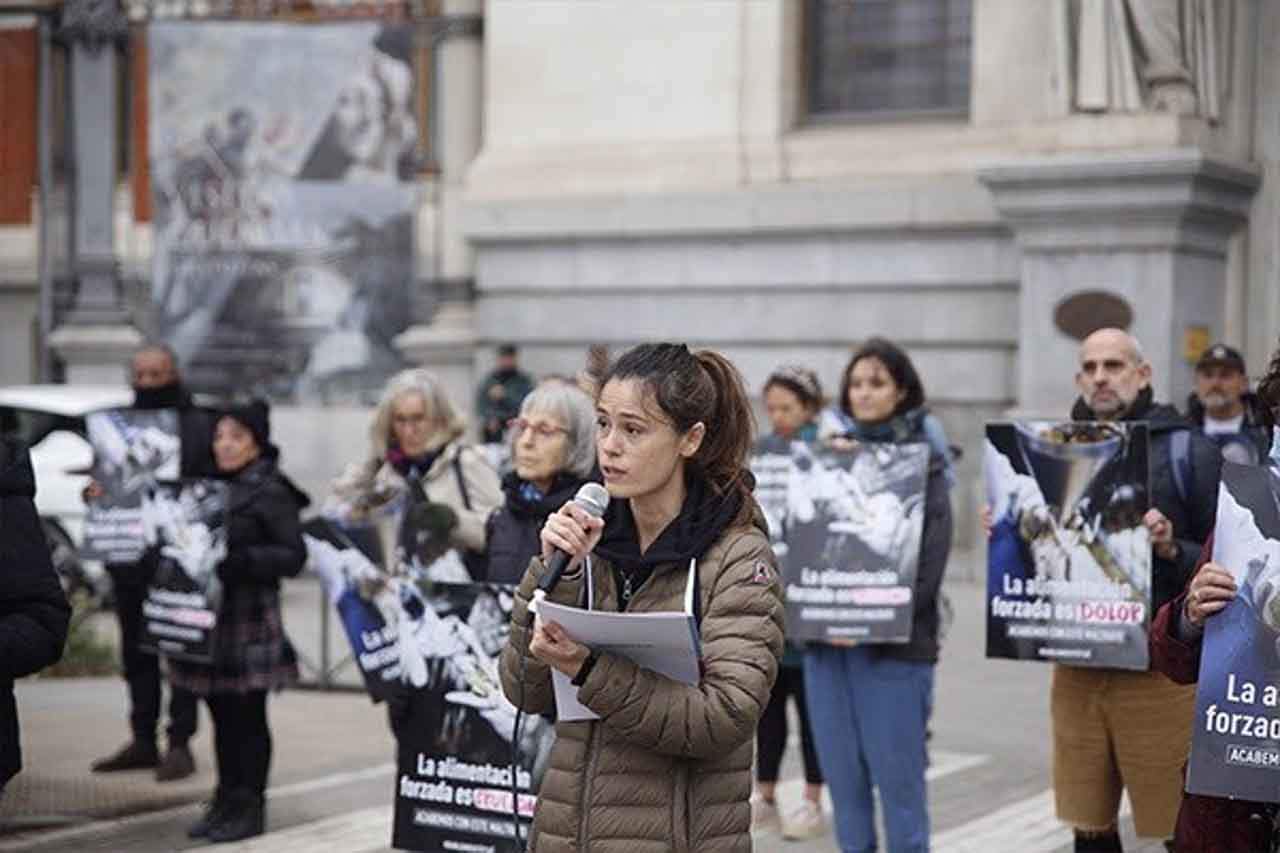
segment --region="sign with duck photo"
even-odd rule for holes
[[[145,649],[174,658],[196,662],[211,662],[223,587],[216,570],[227,554],[226,518],[228,501],[228,484],[212,479],[194,479],[173,483],[160,483],[146,493],[141,504],[147,567],[152,573],[143,609],[143,633],[140,645]]]

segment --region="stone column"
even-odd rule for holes
[[[464,287],[461,282],[450,286],[438,283],[441,288],[440,299],[436,304],[430,324],[412,326],[394,339],[394,345],[408,361],[433,371],[441,380],[455,406],[468,415],[468,422],[474,421],[473,402],[476,383],[474,369],[476,341],[470,281]]]
[[[1071,296],[1096,291],[1121,298],[1132,311],[1131,331],[1140,339],[1152,367],[1156,400],[1180,404],[1193,387],[1189,348],[1198,338],[1218,339],[1223,333],[1228,240],[1245,222],[1259,176],[1248,167],[1212,160],[1194,148],[1048,157],[994,166],[979,173],[994,196],[996,206],[1015,235],[1022,251],[1017,390],[1019,412],[1061,416],[1075,397],[1074,379],[1078,342],[1055,325],[1055,309]]]
[[[483,73],[481,0],[445,0],[442,17],[432,23],[435,63],[436,99],[433,153],[440,168],[435,195],[432,284],[437,290],[434,310],[429,324],[412,326],[395,339],[395,346],[408,361],[438,373],[456,405],[471,415],[475,381],[474,362],[477,342],[474,319],[474,256],[464,237],[459,216],[467,171],[480,148],[483,89]]]
[[[65,362],[68,382],[113,383],[121,381],[121,365],[142,339],[130,323],[121,291],[115,252],[113,208],[118,170],[115,141],[118,137],[117,56],[114,43],[127,34],[125,18],[115,0],[68,0],[62,12],[62,36],[70,43],[70,81],[74,162],[72,194],[72,268],[77,294],[71,311],[50,337],[50,344]]]

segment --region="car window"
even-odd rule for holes
[[[86,437],[86,428],[83,418],[0,405],[0,434],[9,437],[16,437],[29,446],[33,446],[38,443],[51,432],[58,430],[74,432],[82,437]]]

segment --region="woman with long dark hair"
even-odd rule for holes
[[[836,441],[852,443],[928,444],[930,451],[922,539],[913,595],[912,633],[906,644],[810,644],[805,650],[805,682],[811,726],[834,805],[837,840],[843,853],[877,849],[873,790],[880,793],[889,850],[899,853],[929,850],[929,825],[925,782],[927,726],[932,706],[934,669],[939,651],[938,597],[952,539],[952,519],[949,494],[949,450],[941,425],[925,408],[925,393],[916,369],[904,351],[885,339],[870,339],[854,353],[844,372],[835,420],[844,426]]]
[[[744,466],[752,443],[752,415],[740,375],[730,362],[712,351],[691,352],[681,344],[650,344],[631,349],[607,370],[596,393],[597,457],[612,502],[603,520],[571,502],[547,519],[542,532],[542,554],[533,559],[517,592],[510,638],[500,661],[504,691],[529,714],[553,709],[552,668],[572,678],[582,703],[600,716],[597,721],[559,722],[548,771],[539,790],[531,847],[537,853],[589,849],[596,853],[719,853],[750,850],[751,741],[777,671],[783,645],[781,592],[762,514],[751,495],[752,478]],[[632,611],[683,611],[687,586],[692,586],[694,615],[701,635],[702,677],[697,685],[678,683],[608,650],[586,648],[553,622],[527,627],[528,603],[554,549],[574,558],[548,600],[596,609]]]

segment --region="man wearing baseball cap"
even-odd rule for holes
[[[1218,444],[1226,461],[1255,465],[1267,455],[1271,441],[1271,419],[1268,411],[1251,391],[1245,361],[1239,351],[1223,343],[1217,343],[1205,350],[1195,366],[1195,392],[1189,397],[1187,415],[1209,439]]]

